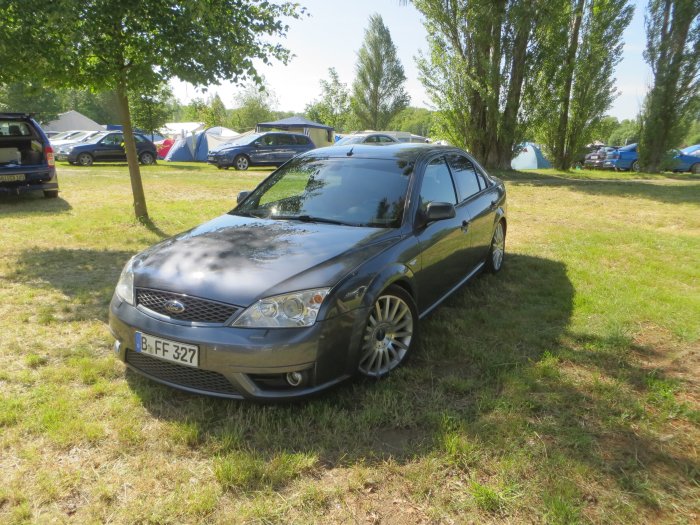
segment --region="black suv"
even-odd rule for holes
[[[54,155],[48,139],[37,122],[32,119],[30,115],[21,113],[0,113],[0,193],[18,194],[22,192],[33,191],[43,191],[45,197],[54,198],[58,196],[58,185],[54,161]]]

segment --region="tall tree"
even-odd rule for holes
[[[623,43],[622,34],[632,18],[633,8],[627,4],[627,0],[557,0],[549,2],[547,9],[548,23],[537,27],[535,38],[539,41],[539,53],[528,98],[530,111],[533,116],[533,124],[538,140],[546,145],[555,167],[559,169],[568,169],[572,161],[594,137],[606,112],[616,96],[613,73],[615,67],[621,59]]]
[[[696,116],[700,102],[700,0],[649,0],[646,19],[647,43],[644,57],[651,67],[654,77],[653,85],[646,98],[643,113],[643,126],[640,143],[640,164],[645,171],[658,172],[662,166],[667,151],[681,142],[691,119]]]
[[[227,124],[228,118],[227,110],[218,94],[216,94],[210,98],[208,103],[202,113],[202,118],[207,127],[219,126],[223,126]]]
[[[253,64],[253,58],[266,62],[272,57],[287,62],[290,53],[280,45],[269,41],[270,37],[283,37],[288,27],[279,19],[285,16],[298,17],[303,10],[297,4],[288,2],[276,3],[252,0],[160,0],[156,3],[137,0],[0,0],[0,64],[0,84],[31,77],[48,84],[90,88],[97,91],[114,90],[124,133],[136,217],[143,220],[148,218],[131,123],[130,94],[146,91],[173,77],[196,84],[214,84],[221,80],[260,79]]]
[[[369,25],[365,32],[364,42],[358,53],[356,68],[356,79],[352,87],[351,107],[359,125],[363,129],[383,130],[395,115],[408,106],[410,98],[403,87],[406,79],[403,66],[397,56],[397,52],[389,31],[380,15],[374,13],[369,20]]]
[[[434,112],[425,108],[407,107],[403,111],[396,115],[390,124],[391,129],[397,131],[404,131],[427,137],[431,135],[433,126],[434,116]]]
[[[7,85],[0,85],[0,110],[4,111],[13,112],[32,113],[39,122],[44,124],[56,118],[62,110],[61,95],[58,91],[48,89],[36,82],[28,81],[12,83]]]
[[[131,100],[131,109],[133,124],[138,128],[151,135],[161,128],[173,115],[173,95],[171,90],[167,84],[161,84],[149,93],[132,95]]]
[[[454,144],[466,148],[487,166],[509,170],[515,144],[519,141],[522,124],[520,118],[523,89],[530,70],[534,50],[533,29],[545,0],[413,0],[414,5],[423,14],[428,35],[429,55],[420,57],[418,62],[421,79],[437,110],[436,120],[437,134]]]
[[[310,119],[331,126],[336,130],[344,130],[350,108],[350,102],[348,90],[346,84],[341,82],[335,68],[330,67],[328,71],[329,75],[329,80],[320,80],[321,92],[321,98],[307,105],[305,109],[306,116]]]
[[[236,96],[235,101],[237,106],[231,113],[231,124],[234,129],[238,131],[247,131],[255,128],[258,123],[274,120],[276,116],[273,109],[277,104],[275,95],[270,89],[266,87],[262,79],[262,84],[248,83],[240,93]]]

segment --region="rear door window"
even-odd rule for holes
[[[457,203],[454,185],[450,172],[443,158],[441,157],[432,160],[426,167],[421,187],[420,198],[421,211],[425,213],[428,205],[432,202],[444,202],[452,204]]]
[[[449,164],[453,173],[459,196],[460,202],[467,199],[476,194],[482,189],[486,187],[486,181],[483,182],[484,186],[480,188],[480,183],[478,179],[477,172],[473,164],[468,158],[461,155],[453,154],[448,157]]]

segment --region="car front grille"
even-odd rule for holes
[[[216,372],[177,364],[127,349],[126,354],[126,362],[132,367],[156,379],[196,390],[205,393],[220,394],[239,397],[241,395],[222,374]]]
[[[232,305],[186,295],[142,288],[137,288],[136,293],[137,305],[177,320],[194,322],[223,324],[238,311],[239,307]],[[186,308],[180,313],[174,313],[166,309],[166,303],[172,300],[181,303]]]

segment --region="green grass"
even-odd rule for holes
[[[694,523],[700,518],[699,407],[700,321],[700,179],[687,175],[645,176],[604,172],[502,172],[508,188],[509,218],[506,265],[499,276],[481,275],[425,319],[412,359],[385,381],[354,381],[317,398],[296,404],[264,405],[193,396],[158,385],[127,371],[112,355],[106,310],[121,267],[136,251],[230,210],[239,191],[252,189],[268,171],[226,172],[201,164],[160,164],[142,169],[152,223],[144,226],[133,219],[128,175],[124,164],[97,165],[88,169],[59,165],[60,199],[0,198],[0,523],[87,522],[146,523],[534,523]]]

